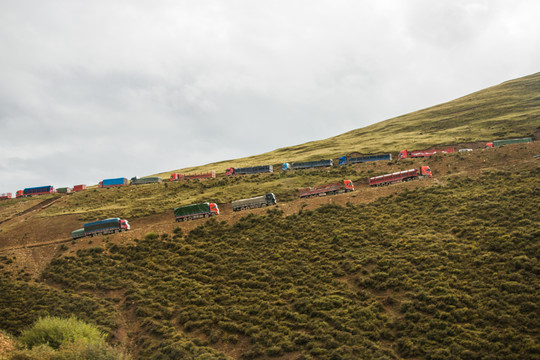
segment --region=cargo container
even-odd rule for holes
[[[350,180],[344,180],[344,181],[336,183],[321,185],[313,187],[298,189],[298,193],[300,198],[308,198],[314,196],[319,196],[332,195],[354,191],[354,183]]]
[[[185,179],[189,179],[210,178],[215,178],[216,174],[215,170],[210,171],[212,172],[197,174],[185,174],[175,173],[171,174],[170,179],[170,181],[177,181]]]
[[[368,180],[371,187],[378,186],[383,186],[395,183],[408,181],[422,178],[427,177],[431,178],[432,176],[431,169],[427,166],[423,166],[419,169],[412,169],[378,176],[374,177],[370,177]]]
[[[101,188],[111,187],[120,186],[127,186],[128,182],[127,178],[115,178],[111,179],[106,179],[99,182],[98,187]]]
[[[130,184],[133,185],[137,185],[155,183],[160,183],[163,181],[161,177],[151,177],[141,178],[133,177],[132,179],[131,177]]]
[[[241,168],[233,168],[233,167],[226,169],[225,175],[229,176],[234,175],[251,174],[269,172],[273,172],[273,166],[271,165],[265,165],[261,166],[257,166]]]
[[[219,209],[216,203],[208,203],[195,204],[184,206],[178,207],[174,209],[174,214],[177,222],[182,221],[192,220],[200,218],[209,217],[215,215],[219,215]]]
[[[449,148],[441,149],[422,150],[409,152],[406,150],[402,150],[399,154],[399,155],[398,159],[411,158],[424,157],[428,157],[433,155],[437,153],[454,153],[455,149],[452,147],[447,147]]]
[[[83,230],[84,232],[84,236],[94,236],[102,234],[111,234],[117,232],[127,231],[130,230],[130,225],[127,220],[118,218],[108,218],[108,219],[92,222],[84,224]],[[80,231],[75,234],[80,236]],[[72,234],[73,237],[73,231]]]
[[[0,200],[4,200],[11,199],[12,197],[12,193],[3,193],[1,194],[0,195]]]
[[[516,139],[496,140],[492,142],[488,142],[485,147],[487,148],[491,148],[506,145],[518,143],[527,143],[532,142],[532,138],[520,138]]]
[[[257,208],[265,206],[276,205],[276,199],[274,193],[267,193],[267,194],[256,197],[246,199],[236,200],[231,203],[233,211],[237,211],[249,209]]]
[[[338,166],[339,165],[344,165],[358,163],[370,162],[377,161],[391,161],[392,159],[392,155],[390,154],[383,154],[379,155],[368,155],[360,157],[350,157],[344,156],[339,158]]]
[[[55,190],[53,186],[48,185],[46,186],[35,187],[29,188],[25,188],[22,192],[21,197],[36,196],[36,195],[51,194],[55,193]]]
[[[64,187],[60,188],[57,188],[57,193],[63,193],[68,194],[72,192],[72,189],[68,187]]]
[[[72,190],[72,192],[82,191],[87,189],[87,186],[83,184],[79,185],[75,185]]]
[[[295,170],[306,169],[320,167],[329,167],[333,166],[333,160],[329,159],[330,160],[324,160],[305,162],[296,163],[288,164],[290,163],[285,163],[281,166],[283,171],[292,169]]]

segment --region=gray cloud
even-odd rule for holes
[[[536,0],[416,1],[274,1],[270,2],[236,1],[95,1],[89,2],[24,0],[3,2],[0,14],[0,148],[0,193],[40,185],[68,186],[80,183],[93,184],[106,177],[143,175],[254,154],[338,134],[445,101],[517,77],[537,72],[540,61],[540,26],[536,18],[540,5]]]

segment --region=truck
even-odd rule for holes
[[[396,172],[394,173],[371,177],[368,179],[370,187],[378,186],[382,186],[389,185],[395,183],[409,181],[427,177],[431,178],[432,174],[431,170],[429,166],[422,166],[418,169],[416,168],[408,170]]]
[[[82,191],[87,189],[87,186],[83,184],[79,184],[81,185],[75,185],[72,190],[72,192]]]
[[[99,188],[103,188],[119,186],[127,186],[128,182],[127,178],[114,178],[110,179],[105,179],[99,182],[98,186]]]
[[[263,195],[246,199],[236,200],[231,203],[233,211],[239,211],[247,209],[259,208],[265,206],[276,205],[276,199],[274,193],[267,193]]]
[[[68,187],[64,187],[60,188],[57,188],[56,192],[59,193],[70,194],[72,191],[72,189]]]
[[[456,148],[450,147],[447,148],[441,149],[421,150],[409,152],[406,149],[401,151],[399,154],[398,159],[413,158],[424,157],[428,157],[433,155],[437,153],[454,153]]]
[[[369,155],[358,157],[351,157],[343,156],[338,159],[338,165],[343,165],[359,163],[378,161],[391,161],[392,159],[392,155],[390,154],[383,154],[379,155]]]
[[[150,177],[142,178],[134,177],[130,179],[130,184],[133,185],[137,185],[155,183],[160,183],[163,181],[161,177]]]
[[[298,189],[298,193],[300,198],[308,198],[313,196],[317,196],[334,195],[340,193],[344,193],[354,191],[354,183],[350,180],[343,180],[342,182],[326,184],[313,187],[304,188]]]
[[[215,169],[207,173],[193,174],[188,174],[172,173],[169,180],[172,181],[179,181],[185,179],[189,179],[210,178],[216,178],[216,174]]]
[[[46,185],[48,186],[43,186],[28,188],[23,189],[25,190],[18,190],[16,194],[16,197],[27,197],[40,195],[47,194],[51,194],[55,193],[55,188],[50,185]]]
[[[331,159],[327,160],[322,160],[306,162],[294,163],[291,164],[287,163],[283,163],[282,167],[282,171],[291,170],[291,169],[296,170],[312,168],[319,167],[329,167],[333,166],[333,161],[334,160]]]
[[[233,167],[226,169],[225,175],[230,176],[234,175],[251,174],[269,172],[273,172],[273,166],[271,165],[264,165],[260,166],[257,166],[241,168],[235,168]]]
[[[488,148],[492,148],[500,146],[518,143],[527,143],[532,142],[532,138],[527,137],[527,138],[510,139],[502,140],[497,140],[490,142],[487,143],[485,147]]]
[[[206,202],[206,203],[195,204],[174,208],[174,212],[175,218],[177,222],[184,221],[213,216],[215,215],[219,215],[219,209],[216,203],[210,203]]]
[[[0,200],[4,200],[11,199],[12,197],[12,193],[3,193],[1,194],[0,195]]]
[[[84,224],[82,229],[77,229],[72,232],[72,238],[75,239],[87,236],[96,236],[102,234],[111,234],[117,232],[127,231],[130,230],[130,225],[127,220],[116,217],[117,218],[110,218]]]

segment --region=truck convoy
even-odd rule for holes
[[[174,214],[177,222],[197,219],[200,218],[209,217],[215,215],[219,215],[219,209],[216,203],[207,203],[195,204],[174,208]]]
[[[423,166],[418,169],[414,169],[397,172],[390,174],[382,175],[374,177],[369,177],[369,184],[371,187],[378,186],[383,186],[388,185],[394,183],[408,181],[426,177],[432,178],[431,169],[427,166]]]
[[[345,165],[349,164],[360,163],[376,161],[391,161],[392,159],[392,155],[390,154],[383,154],[379,155],[370,155],[359,157],[350,157],[344,156],[339,158],[338,166],[339,165]]]
[[[276,199],[274,193],[268,193],[261,196],[233,201],[231,203],[233,211],[239,211],[248,209],[259,208],[263,206],[268,206],[276,204]]]
[[[411,158],[424,157],[428,157],[433,155],[437,153],[454,153],[455,149],[452,147],[447,147],[449,148],[441,149],[423,150],[408,152],[406,149],[401,151],[399,154],[398,159]]]
[[[99,182],[98,187],[101,188],[111,187],[120,186],[127,186],[128,182],[127,178],[115,178],[111,179],[105,179]]]
[[[162,178],[160,177],[150,177],[142,178],[134,177],[130,179],[130,185],[138,185],[154,183],[160,183],[162,182]]]
[[[83,228],[76,230],[72,232],[72,238],[76,239],[87,236],[96,236],[102,234],[108,234],[130,230],[130,226],[127,220],[118,218],[111,218],[103,220],[97,221],[84,224]]]
[[[172,181],[177,181],[185,179],[189,179],[210,178],[216,178],[216,174],[215,170],[210,171],[212,172],[197,174],[186,174],[188,175],[177,173],[172,173],[169,180]]]
[[[283,163],[282,167],[282,171],[290,170],[292,169],[296,170],[312,168],[317,167],[329,167],[333,166],[333,160],[329,159],[331,160],[323,160],[306,162],[294,163],[291,164],[287,163]]]
[[[334,195],[340,193],[344,193],[354,191],[354,183],[350,180],[344,180],[341,182],[328,184],[305,188],[298,189],[298,193],[300,198],[308,198],[313,196],[317,196]]]
[[[518,143],[527,143],[532,142],[532,138],[518,138],[520,139],[515,139],[497,140],[490,142],[487,143],[485,147],[488,148],[492,148],[504,145],[506,145]]]
[[[267,172],[273,172],[273,166],[271,165],[266,165],[262,166],[258,166],[241,168],[233,168],[233,167],[226,169],[225,175],[230,176],[234,175],[251,174]]]

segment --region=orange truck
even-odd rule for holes
[[[427,177],[431,178],[432,174],[431,170],[429,166],[423,166],[418,169],[415,168],[413,169],[372,177],[369,178],[369,184],[371,187],[378,186],[383,186],[395,183],[409,181]]]

